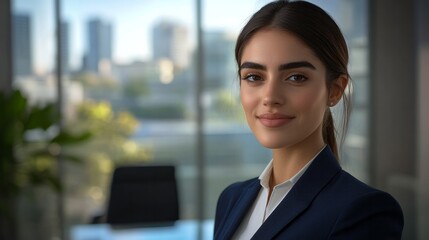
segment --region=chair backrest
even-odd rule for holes
[[[106,221],[110,224],[119,224],[123,225],[130,224],[141,224],[156,223],[173,222],[179,219],[179,211],[178,194],[174,166],[123,166],[115,169],[112,179],[109,202],[108,201],[107,217]]]

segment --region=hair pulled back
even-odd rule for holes
[[[327,71],[326,76],[326,86],[329,92],[333,83],[341,76],[350,76],[347,69],[348,61],[348,49],[344,38],[338,26],[332,18],[323,10],[314,4],[303,1],[295,1],[279,0],[267,4],[254,14],[244,27],[239,35],[236,43],[235,54],[236,62],[240,67],[243,50],[248,42],[255,33],[262,29],[272,28],[286,31],[295,35],[308,45],[325,66]],[[336,131],[331,110],[327,107],[324,118],[322,131],[325,143],[329,145],[338,160],[339,154],[336,138]],[[343,120],[343,137],[346,132],[350,110],[350,100],[347,94],[343,94],[344,113]]]

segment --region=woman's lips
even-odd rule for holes
[[[257,115],[257,120],[258,118],[261,123],[261,124],[267,127],[273,128],[280,127],[287,124],[288,123],[296,117],[277,113],[264,113],[266,114]]]

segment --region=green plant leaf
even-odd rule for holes
[[[16,90],[11,93],[11,94],[7,102],[5,103],[9,106],[8,107],[9,112],[8,112],[6,117],[13,118],[11,119],[16,118],[16,120],[22,121],[25,115],[26,110],[28,106],[28,102],[26,97],[22,94],[20,90]]]
[[[18,141],[20,141],[20,136],[22,136],[23,130],[22,123],[25,118],[26,111],[27,105],[27,101],[25,97],[21,93],[18,89],[8,94],[1,91],[0,102],[1,111],[0,118],[0,134],[1,138],[0,143],[3,146],[7,145],[9,147],[13,145]]]
[[[24,129],[27,130],[36,129],[40,128],[44,130],[45,130],[52,126],[58,122],[58,118],[56,114],[55,104],[48,104],[43,107],[40,107],[36,106],[32,108],[29,109],[29,112],[27,117],[24,122]]]
[[[90,132],[86,132],[78,134],[72,134],[66,131],[62,131],[54,138],[49,142],[53,143],[57,143],[61,145],[66,144],[64,145],[73,144],[77,144],[87,140],[91,138],[92,134]]]
[[[51,187],[54,191],[58,192],[62,190],[62,187],[59,178],[54,175],[53,171],[52,171],[48,169],[38,170],[34,168],[33,168],[29,170],[27,174],[28,174],[30,181],[31,185],[37,186],[48,185],[48,187]]]

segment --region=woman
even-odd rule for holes
[[[224,190],[218,201],[215,222],[215,239],[400,239],[403,226],[403,216],[401,208],[392,196],[379,190],[369,187],[341,169],[330,108],[343,100],[346,115],[344,123],[347,123],[349,100],[345,93],[349,82],[347,46],[339,28],[326,12],[313,4],[302,1],[295,2],[277,1],[268,4],[255,13],[240,33],[236,45],[236,60],[239,68],[241,100],[248,124],[258,140],[263,146],[272,149],[273,158],[259,178],[233,184]]]

